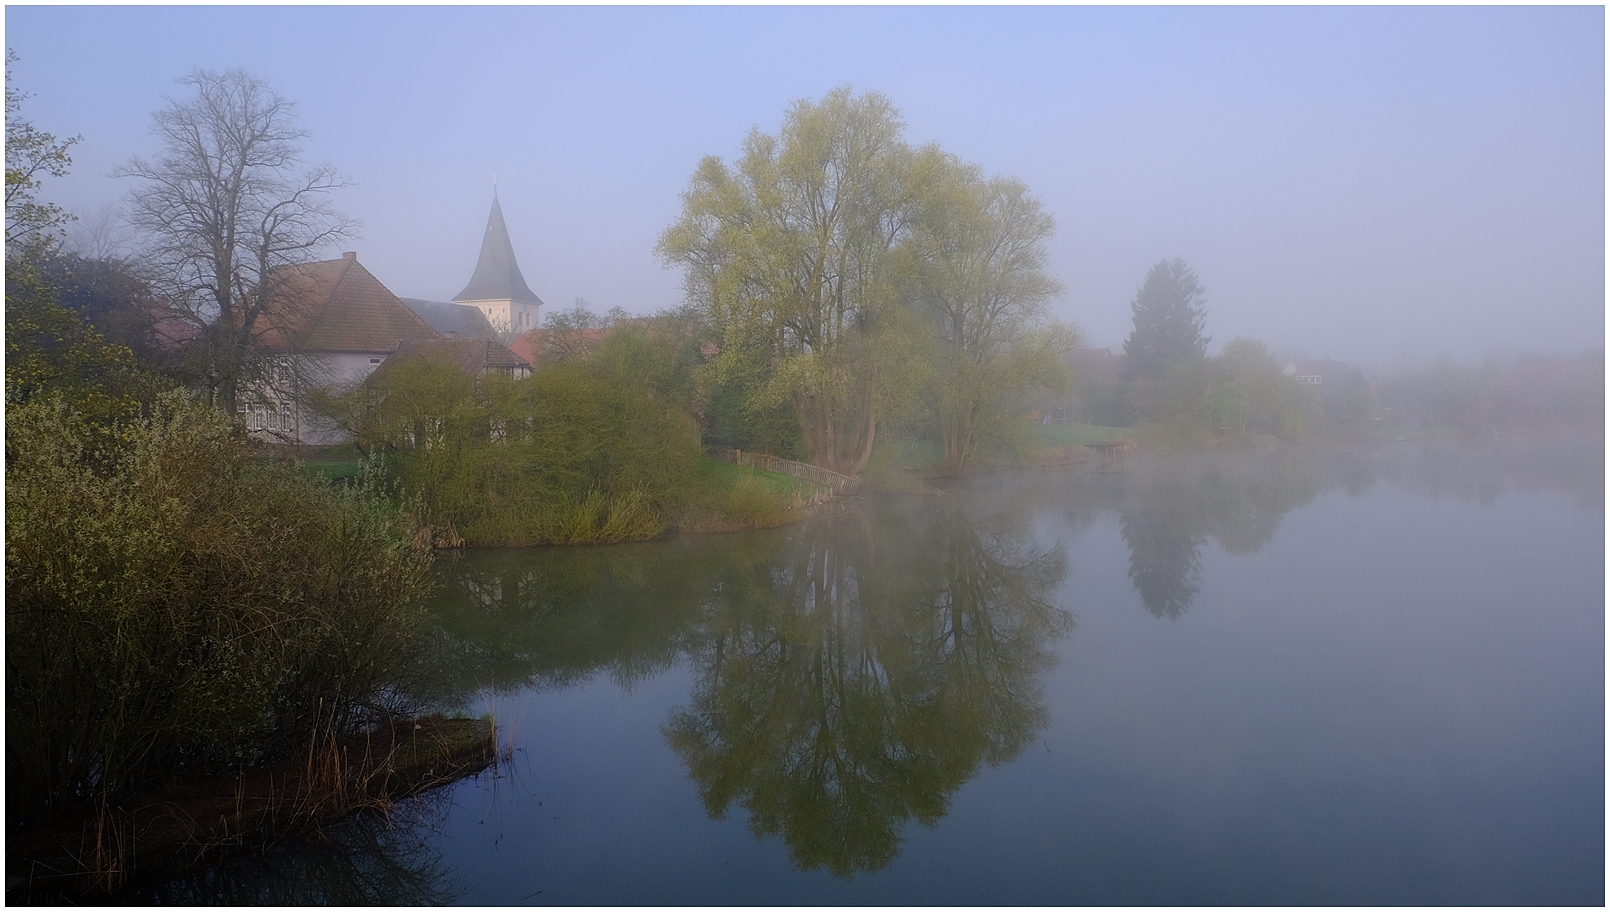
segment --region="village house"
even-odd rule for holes
[[[1322,396],[1328,398],[1336,396],[1348,385],[1361,378],[1359,370],[1344,363],[1326,359],[1299,359],[1288,362],[1282,371],[1285,375],[1294,379],[1300,384],[1319,387]]]
[[[258,334],[258,342],[272,355],[262,378],[241,396],[240,415],[248,431],[261,438],[281,442],[321,445],[344,442],[345,434],[307,407],[310,393],[316,389],[333,389],[361,382],[403,343],[437,339],[439,334],[415,314],[348,252],[338,259],[287,267],[278,277],[282,284],[281,296],[288,304],[266,318],[266,328]]]
[[[1372,386],[1357,367],[1327,359],[1297,359],[1287,363],[1283,370],[1284,374],[1304,386],[1314,388],[1317,394],[1319,414],[1325,422],[1355,422],[1368,418],[1374,396]]]
[[[254,437],[277,442],[322,445],[346,442],[348,435],[310,407],[315,391],[348,388],[361,383],[390,358],[403,352],[439,351],[476,377],[492,373],[519,378],[530,376],[531,362],[511,352],[496,338],[511,326],[534,326],[542,301],[528,288],[516,262],[498,201],[494,199],[480,255],[469,285],[452,303],[398,298],[348,252],[339,259],[288,267],[276,276],[283,305],[267,321],[257,340],[272,354],[263,376],[241,395],[240,417]]]

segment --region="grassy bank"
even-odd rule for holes
[[[304,471],[330,482],[351,483],[361,476],[363,468],[363,456],[355,445],[349,443],[335,446],[297,448],[286,455],[296,459]]]
[[[1084,424],[1041,424],[1025,419],[1011,428],[1008,437],[983,450],[979,457],[959,475],[1031,466],[1079,464],[1096,456],[1090,448],[1135,442],[1135,429]],[[875,490],[916,493],[925,490],[923,480],[958,475],[944,466],[943,452],[937,441],[900,437],[885,437],[864,475]]]
[[[802,508],[821,499],[824,490],[812,483],[774,472],[703,458],[689,481],[686,500],[674,522],[677,531],[694,533],[721,532],[773,527],[786,522]]]
[[[674,493],[659,531],[646,527],[618,540],[639,540],[656,537],[666,531],[705,533],[774,527],[800,514],[796,511],[823,500],[824,490],[816,484],[776,472],[729,463],[705,457],[697,461]],[[364,458],[353,444],[287,449],[262,448],[258,455],[267,463],[291,459],[300,474],[324,484],[345,486],[357,483],[364,471]],[[470,539],[462,543],[472,546],[511,544]],[[581,533],[570,544],[610,543],[589,540]],[[549,509],[575,509],[574,505],[554,504]],[[530,544],[554,542],[524,542]]]

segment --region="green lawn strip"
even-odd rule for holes
[[[335,446],[299,447],[294,452],[300,469],[308,474],[321,477],[330,482],[343,482],[357,478],[362,474],[362,457],[355,445],[349,443]],[[277,458],[266,456],[262,458]]]
[[[761,469],[738,465],[704,457],[698,468],[699,476],[694,481],[698,487],[716,490],[723,494],[730,492],[742,479],[756,479],[782,496],[789,497],[796,493],[808,497],[816,492],[817,486],[813,483],[786,475]]]
[[[1087,424],[1051,424],[1036,427],[1036,431],[1047,446],[1094,445],[1111,444],[1134,439],[1134,432],[1133,428],[1099,426]]]

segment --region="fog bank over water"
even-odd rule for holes
[[[736,157],[751,126],[773,133],[790,103],[845,85],[884,93],[904,114],[909,142],[934,142],[991,173],[1020,177],[1059,223],[1049,262],[1066,291],[1054,308],[1097,346],[1120,346],[1130,327],[1129,301],[1152,263],[1184,256],[1206,285],[1211,352],[1237,336],[1259,337],[1277,352],[1343,360],[1380,370],[1499,352],[1572,352],[1604,343],[1604,12],[1602,8],[387,8],[9,7],[5,13],[14,85],[30,94],[21,113],[42,130],[82,137],[69,176],[45,181],[40,197],[89,216],[130,189],[107,175],[120,162],[155,151],[148,118],[192,68],[248,69],[298,105],[311,162],[329,161],[357,181],[337,205],[365,222],[358,256],[396,295],[445,300],[463,286],[475,264],[494,176],[521,266],[534,291],[555,308],[584,296],[596,309],[645,313],[680,303],[679,277],[652,254],[701,156]]]

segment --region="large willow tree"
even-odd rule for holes
[[[903,141],[900,115],[883,95],[838,88],[817,103],[801,99],[792,105],[777,136],[753,130],[733,167],[713,155],[702,160],[683,199],[683,214],[661,237],[656,251],[667,264],[684,266],[687,293],[724,331],[718,373],[762,373],[750,402],[756,410],[787,401],[794,408],[808,460],[849,475],[860,471],[871,456],[884,377],[895,361],[889,355],[903,316],[902,302],[908,273],[914,152]]]
[[[1068,382],[1059,356],[1078,344],[1073,329],[1046,320],[1046,305],[1060,293],[1061,285],[1046,271],[1047,245],[1056,224],[1020,180],[998,177],[986,178],[978,167],[941,154],[926,161],[925,198],[915,225],[914,240],[921,263],[919,300],[936,331],[937,358],[928,393],[937,421],[947,469],[963,471],[988,439],[1002,435],[1016,395],[1035,386],[1060,387]]]

